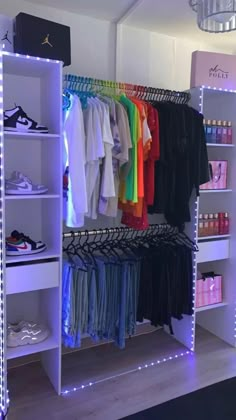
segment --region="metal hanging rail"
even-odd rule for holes
[[[150,231],[157,229],[158,233],[167,233],[169,232],[174,234],[179,232],[178,229],[167,224],[151,224],[148,229],[144,230],[138,230],[126,227],[120,227],[101,229],[88,230],[80,231],[73,232],[73,231],[63,233],[63,239],[67,239],[72,238],[86,236],[98,235],[102,235],[114,233],[136,232],[140,232],[140,234],[145,233],[150,233]]]
[[[127,95],[139,97],[141,99],[149,101],[170,101],[176,103],[182,104],[186,104],[190,101],[191,97],[190,93],[186,92],[174,91],[166,89],[157,88],[139,85],[105,80],[97,79],[82,76],[67,74],[64,77],[64,89],[68,89],[74,92],[87,93],[94,94],[98,93],[105,94],[112,91],[118,94],[122,92],[128,94]]]

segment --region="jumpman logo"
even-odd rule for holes
[[[51,48],[52,47],[54,46],[49,42],[49,38],[50,34],[47,34],[47,35],[42,43],[42,45],[48,44]]]
[[[3,38],[2,37],[1,41],[5,41],[5,40],[9,42],[11,45],[11,42],[8,38],[8,32],[10,31],[7,31]]]

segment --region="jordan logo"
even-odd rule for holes
[[[11,42],[8,38],[8,32],[10,31],[7,31],[3,38],[2,37],[1,41],[8,41],[11,45]]]
[[[46,45],[46,44],[50,46],[50,47],[54,47],[53,46],[49,41],[49,38],[50,34],[47,34],[47,35],[42,43],[42,45]]]

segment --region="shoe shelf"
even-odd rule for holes
[[[48,189],[47,193],[32,195],[5,195],[2,213],[2,220],[4,236],[10,236],[14,230],[22,232],[33,241],[42,241],[48,247],[42,252],[32,254],[8,256],[3,253],[3,262],[5,276],[4,299],[6,303],[6,332],[8,323],[18,323],[22,320],[42,324],[50,330],[51,334],[47,339],[36,344],[32,344],[10,348],[6,347],[6,353],[5,358],[8,360],[41,352],[41,361],[44,369],[50,381],[59,395],[61,391],[61,304],[62,294],[61,289],[62,255],[62,212],[63,202],[62,169],[62,93],[61,89],[62,71],[62,64],[56,61],[12,54],[3,54],[2,65],[0,69],[0,77],[3,82],[3,110],[12,110],[16,104],[34,121],[48,128],[49,133],[30,133],[4,130],[3,135],[4,142],[3,153],[3,178],[8,179],[17,179],[12,176],[12,172],[21,173],[31,180],[34,185],[43,185]],[[0,114],[0,125],[4,125],[3,114]]]
[[[57,251],[59,250],[53,249],[47,249],[41,253],[29,255],[13,256],[6,256],[6,264],[15,264],[26,263],[30,262],[41,261],[51,259],[55,259],[60,258],[60,252]]]
[[[58,194],[40,194],[36,195],[5,195],[5,200],[29,200],[52,199],[60,199],[60,195]]]
[[[51,350],[56,349],[58,348],[58,344],[56,339],[52,336],[53,337],[49,336],[46,340],[40,343],[31,345],[20,346],[13,348],[7,348],[7,360],[13,359],[37,353],[39,353]]]
[[[53,140],[55,139],[60,140],[60,135],[58,134],[50,134],[36,133],[32,133],[16,132],[4,131],[4,138],[9,139],[16,139],[33,140],[42,139],[49,140]]]

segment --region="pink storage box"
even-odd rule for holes
[[[204,281],[203,279],[197,280],[196,291],[196,308],[219,303],[222,303],[222,276],[218,275],[217,276],[206,278]]]
[[[227,174],[228,162],[226,161],[210,161],[209,164],[211,169],[211,173],[212,179],[208,182],[200,186],[200,189],[203,190],[225,189],[227,188]]]
[[[232,55],[215,53],[200,51],[196,51],[192,53],[191,78],[191,88],[200,86],[213,87],[225,89],[236,89],[236,56]]]

